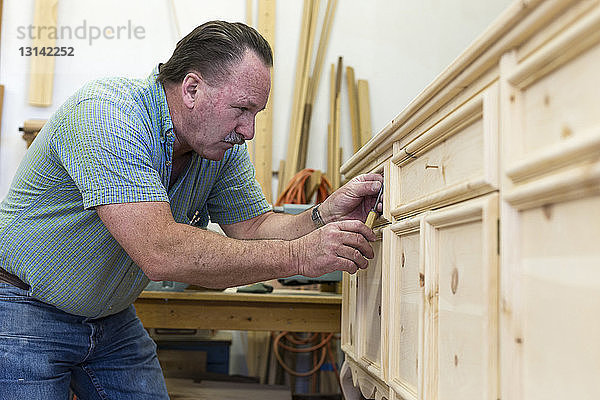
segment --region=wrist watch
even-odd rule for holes
[[[312,210],[311,218],[316,227],[318,228],[322,227],[326,225],[320,214],[319,207],[322,203],[318,203]]]

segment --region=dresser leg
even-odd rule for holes
[[[345,400],[359,400],[364,399],[360,392],[359,388],[353,384],[352,373],[350,368],[347,362],[344,362],[341,368],[340,373],[340,377],[341,387]]]

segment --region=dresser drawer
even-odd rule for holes
[[[498,387],[498,293],[498,195],[494,193],[480,198],[428,213],[424,217],[422,232],[423,241],[425,286],[424,291],[424,335],[423,366],[424,372],[423,399],[470,399],[495,400],[499,398]]]
[[[503,118],[503,134],[506,138],[504,149],[506,160],[506,173],[511,183],[517,185],[562,168],[588,160],[597,159],[600,152],[600,73],[600,7],[592,11],[554,37],[519,63],[516,50],[504,56],[500,65],[503,85],[501,102],[505,111]]]
[[[505,397],[520,399],[600,399],[600,341],[600,323],[598,317],[600,306],[600,247],[597,242],[600,235],[600,162],[558,171],[545,177],[521,184],[505,195],[503,200],[502,241],[510,241],[511,246],[503,246],[501,276],[502,300],[502,326],[503,369]]]
[[[357,358],[356,353],[356,317],[357,313],[356,304],[356,275],[344,272],[342,278],[342,292],[341,343],[341,348],[346,354],[355,359]]]
[[[392,159],[395,180],[392,184],[392,199],[391,214],[396,220],[422,211],[439,207],[477,196],[497,189],[498,185],[498,85],[494,84],[445,117],[409,144],[397,150]]]
[[[383,355],[386,354],[383,348],[382,333],[382,269],[386,258],[383,251],[383,240],[371,243],[376,256],[369,263],[369,268],[356,272],[356,286],[357,328],[358,338],[356,350],[358,362],[372,374],[380,379],[384,380],[383,367]],[[377,233],[382,234],[381,229],[377,229]]]
[[[389,363],[388,382],[392,390],[397,394],[397,398],[402,398],[408,400],[415,400],[421,398],[420,376],[422,379],[423,317],[424,271],[422,269],[422,227],[423,217],[419,216],[398,222],[389,226],[390,255],[389,278],[386,282],[389,295],[389,350],[390,358]]]

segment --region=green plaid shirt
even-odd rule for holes
[[[97,215],[95,207],[102,204],[150,201],[169,201],[175,221],[188,224],[196,211],[200,212],[199,227],[206,227],[209,220],[222,224],[230,224],[252,218],[268,211],[270,207],[254,177],[254,170],[245,145],[231,148],[221,161],[206,160],[194,155],[187,170],[169,190],[174,136],[173,127],[162,85],[156,82],[157,69],[145,80],[113,78],[94,81],[86,85],[65,102],[48,121],[24,157],[7,196],[0,205],[0,266],[30,284],[32,296],[69,313],[95,318],[117,313],[130,305],[150,281],[110,234]]]

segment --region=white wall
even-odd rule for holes
[[[485,29],[508,4],[510,0],[418,0],[377,0],[371,1],[339,0],[324,69],[313,115],[307,167],[324,169],[326,165],[326,130],[328,121],[329,67],[340,55],[344,57],[344,64],[353,66],[357,77],[369,80],[373,131],[377,132],[396,115],[470,43]],[[63,101],[86,81],[104,76],[145,77],[157,63],[166,61],[175,45],[178,35],[170,0],[59,0],[58,25],[76,28],[86,21],[87,26],[119,26],[131,23],[144,29],[144,39],[99,39],[90,44],[88,39],[57,40],[57,46],[71,46],[75,48],[75,57],[56,57],[53,105],[47,108],[30,107],[27,103],[29,58],[20,56],[19,47],[30,45],[30,41],[18,37],[18,27],[32,25],[34,0],[4,0],[0,65],[0,83],[5,84],[5,92],[0,144],[0,199],[5,196],[17,166],[25,151],[25,145],[17,128],[28,118],[47,118]],[[299,37],[303,2],[299,0],[280,0],[277,5],[275,49],[273,166],[277,168],[280,159],[285,158],[292,100],[295,62]],[[185,34],[201,23],[214,19],[245,21],[245,0],[174,0],[181,33]],[[345,80],[342,95],[342,144],[345,149],[352,149]],[[350,157],[350,150],[345,150],[343,160]],[[323,12],[326,1],[322,0]]]

